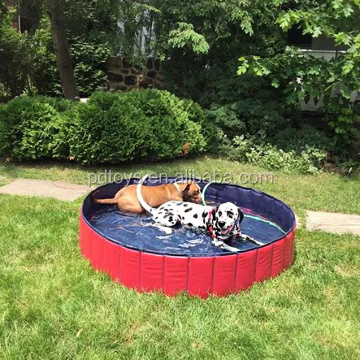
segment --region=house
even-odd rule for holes
[[[22,1],[20,7],[20,0],[16,1],[12,0],[5,0],[4,3],[7,9],[11,10],[15,10],[13,19],[12,24],[13,27],[22,33],[34,29],[39,20],[39,16],[38,16],[36,8],[30,1]]]

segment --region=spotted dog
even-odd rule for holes
[[[201,205],[187,202],[171,201],[165,203],[158,208],[153,208],[146,203],[142,196],[141,189],[142,184],[148,175],[145,175],[137,185],[137,197],[142,207],[152,215],[155,222],[162,226],[171,227],[179,224],[199,229],[208,230],[212,238],[212,245],[231,251],[239,251],[239,250],[224,243],[231,238],[241,238],[241,233],[240,224],[243,219],[243,213],[235,204],[228,202],[219,205],[215,207]]]

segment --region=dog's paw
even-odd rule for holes
[[[153,226],[164,232],[167,235],[171,235],[173,231],[174,230],[170,227],[164,226],[158,224],[154,224]]]
[[[218,247],[220,247],[223,243],[223,242],[217,239],[212,239],[212,245]]]
[[[217,247],[219,247],[225,250],[232,252],[238,252],[241,250],[234,247],[232,247],[226,244],[222,241],[217,239],[213,239],[212,244]]]
[[[265,243],[261,242],[257,240],[256,240],[248,235],[244,234],[242,234],[241,237],[242,240],[251,242],[252,243],[259,246],[265,245]]]
[[[240,250],[240,249],[233,247],[230,246],[224,243],[221,247],[222,249],[232,252],[239,252]]]

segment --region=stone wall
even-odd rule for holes
[[[137,88],[153,88],[164,89],[165,80],[160,59],[149,57],[142,66],[137,66],[130,63],[130,57],[111,57],[106,61],[107,73],[107,89],[110,91],[125,91]]]

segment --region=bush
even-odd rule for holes
[[[150,90],[143,90],[115,94],[98,92],[92,95],[87,104],[79,106],[76,111],[77,115],[69,131],[70,147],[70,154],[78,161],[84,164],[109,163],[117,163],[130,160],[155,160],[176,158],[182,154],[182,148],[185,143],[190,143],[190,152],[197,153],[203,150],[206,144],[201,131],[201,126],[190,120],[183,101],[166,91]]]
[[[227,137],[231,139],[238,135],[247,133],[247,128],[246,124],[242,120],[237,117],[235,107],[236,104],[229,104],[222,106],[218,107],[214,106],[211,110],[207,111],[207,116],[210,122],[215,124],[224,131]]]
[[[315,174],[322,170],[325,164],[327,157],[327,150],[313,144],[310,145],[306,143],[306,139],[300,137],[293,148],[282,149],[265,141],[264,139],[260,140],[254,137],[241,135],[234,138],[230,147],[224,149],[229,157],[237,161],[253,163],[270,170],[283,170],[286,172],[296,172],[306,174]]]
[[[190,120],[201,125],[201,134],[203,135],[206,145],[204,150],[210,152],[215,152],[221,144],[224,134],[220,127],[217,126],[211,117],[207,117],[204,111],[200,105],[190,100],[183,100],[185,109],[189,116],[189,120]]]
[[[58,145],[56,139],[60,131],[62,121],[61,112],[70,108],[71,103],[65,100],[42,97],[23,97],[12,100],[6,105],[0,106],[0,153],[10,157],[16,161],[50,159],[54,157],[54,151]]]
[[[328,136],[324,130],[319,130],[309,125],[304,124],[300,129],[296,129],[292,127],[287,127],[279,131],[269,139],[269,137],[267,140],[278,147],[285,151],[295,150],[298,153],[302,151],[305,147],[315,147],[323,151],[330,153],[334,151],[334,143],[332,139]]]
[[[206,145],[200,124],[193,121],[204,122],[205,116],[200,108],[191,102],[184,102],[166,91],[150,90],[143,90],[124,93],[94,93],[87,103],[75,103],[62,99],[57,99],[41,96],[16,98],[0,108],[0,138],[1,144],[0,153],[17,161],[48,159],[66,159],[70,156],[83,164],[116,163],[131,160],[147,160],[172,159],[181,155],[184,143],[190,143],[189,153],[199,153]]]
[[[280,131],[290,125],[290,121],[281,113],[281,106],[277,100],[253,98],[247,98],[245,99],[240,99],[235,102],[223,105],[214,104],[208,112],[207,111],[209,119],[222,129],[230,139],[242,134],[254,135],[260,133],[266,134],[267,137],[275,136]]]
[[[111,54],[111,49],[109,43],[103,40],[105,39],[89,38],[81,37],[74,37],[69,40],[70,51],[73,63],[74,63],[74,72],[80,97],[86,97],[88,96],[100,87],[106,87],[106,77],[107,71],[105,63],[107,59]]]

